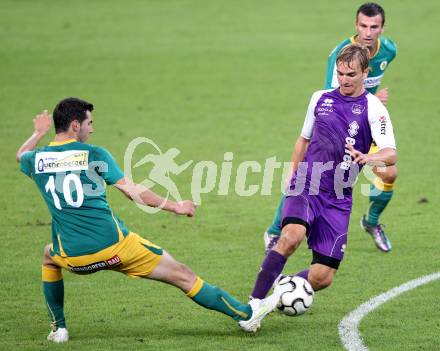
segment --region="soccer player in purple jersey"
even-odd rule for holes
[[[336,90],[320,90],[312,95],[301,134],[296,143],[293,157],[294,171],[283,207],[281,219],[282,231],[280,239],[268,253],[263,262],[252,293],[251,298],[264,298],[283,269],[288,257],[292,255],[306,237],[313,256],[310,267],[297,274],[309,281],[315,291],[325,288],[331,284],[342,259],[347,242],[347,234],[352,205],[352,187],[361,168],[365,164],[386,166],[395,164],[397,157],[392,125],[386,108],[377,97],[365,90],[363,83],[368,74],[369,54],[368,49],[359,44],[351,44],[341,50],[336,61],[339,86]],[[367,154],[373,140],[380,150],[373,154]]]
[[[355,42],[366,46],[370,53],[368,78],[363,82],[366,89],[377,96],[386,107],[388,100],[388,88],[378,90],[382,79],[391,62],[395,59],[397,52],[396,44],[389,38],[383,36],[385,21],[385,11],[379,4],[368,2],[360,6],[357,11],[355,24],[356,34],[340,42],[329,55],[324,89],[334,89],[339,86],[336,69],[336,59],[341,49],[350,44]],[[384,226],[379,223],[379,218],[391,202],[393,195],[398,172],[397,167],[393,165],[388,167],[373,167],[372,171],[376,175],[370,186],[369,203],[366,213],[362,216],[360,223],[363,230],[370,234],[377,248],[384,252],[389,252],[392,248],[391,242],[384,231]],[[281,212],[285,196],[282,196],[275,215],[271,224],[264,233],[266,252],[275,245],[281,233]],[[377,153],[377,147],[373,142],[369,153]]]

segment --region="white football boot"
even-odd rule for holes
[[[279,301],[279,294],[275,293],[263,299],[252,299],[249,303],[252,309],[252,315],[250,319],[245,321],[243,320],[239,322],[240,327],[246,332],[255,332],[259,329],[261,325],[261,321],[270,313],[275,309]]]
[[[55,331],[52,330],[49,334],[47,338],[48,341],[52,341],[56,343],[64,343],[68,341],[69,339],[69,334],[67,329],[65,328],[59,328]]]
[[[269,254],[268,253],[277,243],[281,235],[269,234],[266,230],[263,235],[263,237],[265,248],[265,254]]]

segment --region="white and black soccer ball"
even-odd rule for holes
[[[282,313],[291,316],[295,316],[302,315],[310,309],[312,305],[314,297],[314,291],[309,282],[301,277],[295,276],[284,276],[277,284],[275,288],[280,294],[280,300],[277,306],[278,310]]]

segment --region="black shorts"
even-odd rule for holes
[[[342,261],[335,258],[321,254],[318,252],[313,250],[313,258],[311,263],[312,265],[317,263],[320,264],[327,266],[331,268],[338,269],[341,262]]]

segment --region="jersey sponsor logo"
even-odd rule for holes
[[[116,255],[114,256],[108,260],[106,261],[110,266],[113,265],[120,264],[121,262],[121,260],[118,255]]]
[[[347,146],[346,147],[344,151],[345,153],[343,157],[343,161],[340,164],[340,168],[344,170],[349,170],[352,162],[352,160],[350,152]],[[356,141],[354,138],[350,137],[346,137],[345,141],[347,145],[351,145],[354,147]]]
[[[379,117],[380,127],[380,131],[381,135],[386,135],[386,130],[387,120],[385,116],[381,116]]]
[[[383,72],[387,66],[388,62],[386,61],[382,61],[380,64],[380,68]]]
[[[56,152],[38,152],[35,157],[35,174],[44,173],[50,173],[71,171],[84,170],[88,170],[88,158],[89,152],[81,150],[68,150],[70,151]]]
[[[341,163],[340,164],[340,168],[346,171],[350,169],[350,166],[352,162],[352,159],[348,145],[352,145],[353,146],[353,148],[356,143],[356,141],[353,137],[358,134],[359,127],[358,122],[354,121],[349,124],[349,129],[348,127],[347,131],[350,136],[345,137],[345,147],[343,159]]]
[[[328,115],[328,114],[333,112],[333,106],[334,100],[329,98],[325,98],[322,103],[321,101],[320,107],[317,108],[317,113],[320,115]]]
[[[43,172],[44,170],[44,163],[43,159],[39,159],[38,163],[37,168],[39,172]]]
[[[350,123],[349,126],[348,132],[351,137],[353,137],[358,134],[359,126],[357,122],[355,121],[354,121]]]
[[[362,114],[365,109],[365,105],[353,104],[351,109],[352,113],[358,115]]]
[[[86,274],[93,273],[97,271],[107,269],[111,269],[118,265],[122,263],[121,258],[117,255],[114,256],[110,258],[110,259],[98,262],[83,266],[73,266],[69,265],[69,270],[74,273],[81,274]]]
[[[383,74],[382,75],[374,77],[369,77],[364,80],[364,87],[368,89],[368,88],[372,88],[380,85]]]
[[[321,106],[332,107],[334,102],[334,100],[329,98],[326,98],[321,105]]]

